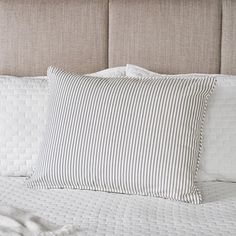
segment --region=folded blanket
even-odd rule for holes
[[[78,228],[71,225],[68,225],[61,227],[58,226],[39,217],[38,217],[27,211],[8,206],[0,206],[0,236],[75,236],[80,235]]]

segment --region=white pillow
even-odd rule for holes
[[[47,77],[27,77],[21,78],[9,76],[1,76],[0,79],[0,175],[15,176],[23,176],[31,173],[33,164],[38,156],[39,148],[42,138],[46,121],[46,115],[48,96],[48,84]]]
[[[95,72],[97,73],[88,74],[88,76],[106,77],[110,78],[111,77],[122,77],[126,76],[126,67],[124,66],[119,67],[109,68],[101,71]]]
[[[38,157],[39,148],[45,127],[48,96],[48,82],[47,77],[26,77],[0,76],[0,176],[26,176],[31,174],[34,164]],[[125,67],[119,67],[115,68],[111,68],[95,73],[94,74],[100,77],[116,77],[125,76]]]
[[[217,85],[213,94],[209,102],[209,111],[206,116],[203,145],[202,154],[199,171],[197,178],[197,180],[202,181],[221,180],[219,181],[236,181],[236,76],[220,75],[216,75]],[[134,77],[161,76],[158,74],[147,70],[138,66],[132,65],[127,65],[126,70],[126,75],[129,76]]]

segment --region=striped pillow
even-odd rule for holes
[[[68,73],[56,68],[50,67],[48,73],[51,94],[46,136],[42,146],[36,170],[27,182],[27,186],[31,188],[73,188],[106,191],[154,196],[198,204],[202,201],[201,195],[194,183],[194,178],[196,174],[201,144],[201,135],[204,117],[208,98],[214,87],[215,79],[210,77],[192,78],[194,79],[184,78],[164,77],[152,79],[122,78],[104,78],[80,76]]]

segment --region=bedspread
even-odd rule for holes
[[[155,235],[167,236],[171,235],[180,236],[186,235],[191,236],[236,236],[236,183],[210,182],[203,182],[199,186],[203,193],[204,203],[200,205],[195,205],[178,202],[152,197],[129,195],[81,190],[67,190],[63,189],[53,190],[39,190],[27,189],[24,184],[24,178],[18,177],[0,177],[0,205],[8,205],[31,211],[36,215],[44,219],[62,226],[67,224],[78,225],[80,230],[80,235],[98,236],[111,235],[144,236]]]

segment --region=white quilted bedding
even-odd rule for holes
[[[236,183],[205,182],[200,185],[204,195],[204,204],[200,205],[194,205],[150,197],[136,196],[99,192],[75,190],[35,190],[24,188],[24,178],[18,177],[0,177],[0,205],[5,204],[34,212],[37,215],[60,225],[71,224],[81,227],[81,235],[173,235],[178,236],[186,235],[190,236],[197,235],[206,236],[229,235],[236,235]]]

